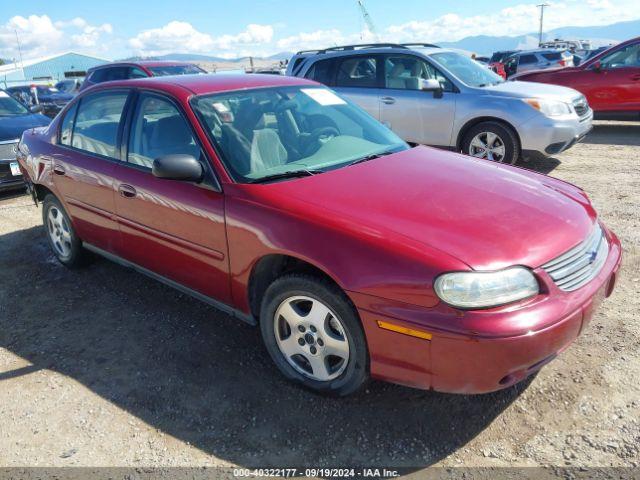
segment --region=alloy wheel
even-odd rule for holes
[[[474,137],[470,143],[469,150],[469,155],[479,158],[482,158],[502,163],[505,159],[506,150],[504,142],[500,136],[492,132],[481,132]]]
[[[341,375],[348,363],[350,352],[350,348],[345,328],[336,314],[326,305],[317,299],[306,296],[295,296],[285,299],[277,308],[274,318],[274,330],[278,347],[288,363],[298,372],[316,381],[330,381]]]
[[[72,241],[70,228],[65,217],[57,207],[53,206],[49,210],[47,218],[47,227],[50,239],[54,249],[61,257],[66,258],[70,256],[72,249]]]

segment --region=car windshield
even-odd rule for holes
[[[282,87],[240,91],[196,97],[191,103],[218,150],[231,176],[238,182],[249,183],[293,173],[318,173],[345,166],[353,162],[407,149],[408,145],[393,133],[356,106],[350,103],[328,89],[312,87]]]
[[[482,87],[501,83],[504,81],[501,77],[472,59],[464,55],[454,52],[433,53],[430,57],[468,86],[475,87]]]
[[[0,116],[4,116],[23,115],[29,113],[29,110],[23,105],[5,92],[0,90]]]
[[[205,71],[195,65],[168,65],[164,66],[149,67],[147,68],[152,72],[153,76],[161,76],[180,75],[201,74],[206,73]]]

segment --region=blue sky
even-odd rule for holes
[[[116,59],[134,54],[150,55],[174,52],[192,52],[228,56],[269,54],[284,50],[325,46],[337,43],[374,39],[373,34],[365,29],[355,0],[288,0],[195,0],[180,2],[173,0],[113,0],[104,2],[69,0],[54,2],[50,0],[30,0],[26,2],[0,0],[0,58],[14,58],[17,54],[15,31],[19,35],[24,57],[42,56],[70,49]],[[536,31],[538,22],[536,2],[497,0],[465,0],[453,2],[430,2],[423,0],[365,0],[366,5],[376,26],[378,38],[391,41],[435,41],[456,40],[473,34],[504,35],[517,35]],[[553,2],[546,16],[546,24],[549,28],[572,25],[599,25],[640,18],[640,2],[636,0],[562,0]]]

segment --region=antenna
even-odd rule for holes
[[[544,11],[545,7],[549,7],[551,5],[544,3],[540,4],[538,4],[537,7],[540,8],[540,16],[539,37],[539,47],[542,43],[543,25]]]
[[[366,27],[376,40],[380,37],[377,35],[377,30],[364,4],[364,0],[356,0],[358,6]],[[361,37],[362,40],[362,34]]]

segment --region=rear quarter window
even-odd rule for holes
[[[305,78],[309,79],[328,85],[332,84],[332,74],[331,76],[333,61],[330,59],[326,60],[322,60],[315,63],[313,65],[306,74]]]

